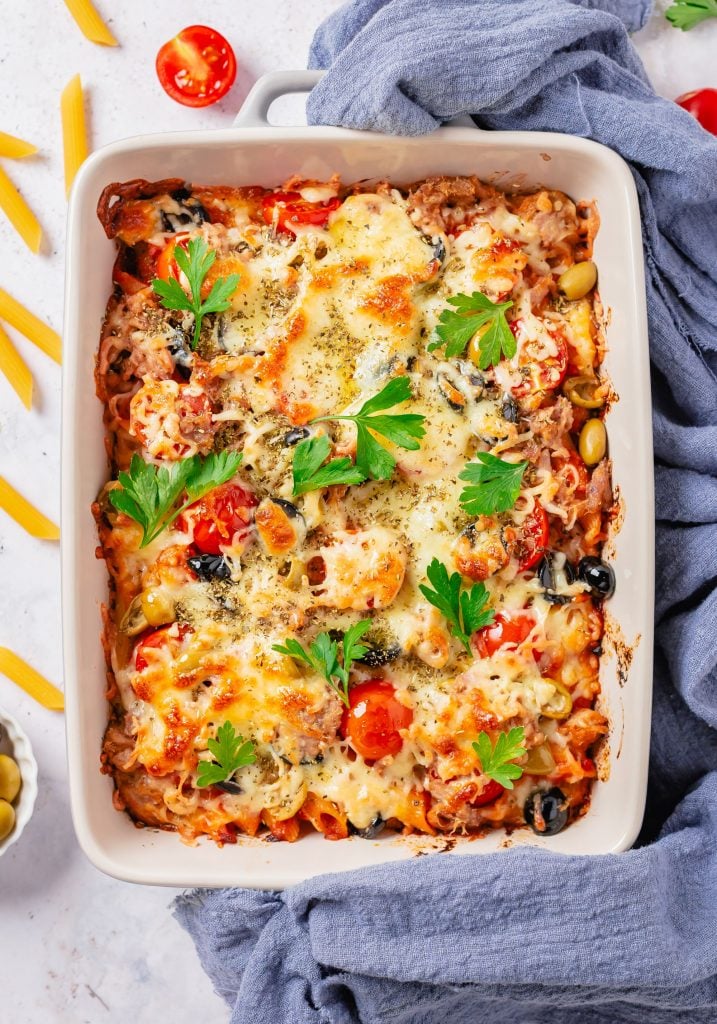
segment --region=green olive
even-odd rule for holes
[[[160,626],[173,622],[175,618],[175,607],[174,602],[164,588],[158,587],[144,590],[141,595],[141,604],[144,615],[149,624],[153,626]]]
[[[580,299],[587,295],[595,285],[597,280],[597,267],[593,261],[584,261],[573,265],[561,275],[558,281],[558,287],[568,299],[572,301]]]
[[[585,375],[567,378],[563,385],[563,392],[574,405],[588,409],[599,409],[605,404],[607,388],[605,384],[601,383],[597,378]]]
[[[472,338],[468,346],[468,357],[473,362],[476,367],[480,368],[481,353],[480,348],[480,342],[483,337],[491,328],[491,323],[480,326]]]
[[[556,719],[565,719],[570,715],[573,703],[571,693],[563,684],[556,680],[550,679],[549,681],[555,689],[555,693],[550,699],[549,703],[541,708],[541,714],[546,717]]]
[[[587,466],[597,465],[605,455],[607,444],[607,436],[603,421],[595,418],[586,421],[580,433],[579,440],[579,453]]]
[[[0,799],[0,841],[4,840],[11,832],[15,823],[15,812],[10,803],[3,799]]]
[[[545,743],[531,749],[528,754],[528,759],[526,763],[522,765],[524,773],[535,775],[549,775],[555,770],[555,762],[548,743]]]
[[[3,753],[0,757],[0,799],[7,801],[11,803],[16,797],[20,789],[21,783],[21,775],[17,764],[14,759]]]

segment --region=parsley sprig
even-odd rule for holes
[[[346,706],[349,707],[348,686],[352,662],[361,659],[370,649],[359,641],[372,626],[371,619],[359,621],[347,629],[340,644],[326,632],[319,633],[306,650],[299,641],[292,638],[287,639],[285,645],[276,644],[271,647],[274,651],[304,663],[325,679]],[[342,661],[338,660],[341,653]]]
[[[494,611],[489,605],[487,591],[483,583],[474,584],[469,590],[461,590],[462,578],[458,571],[449,576],[447,567],[435,557],[427,568],[426,574],[434,589],[422,584],[419,588],[427,600],[440,611],[449,623],[451,634],[461,642],[468,654],[471,654],[470,639],[473,632],[492,623],[494,619]]]
[[[228,481],[236,473],[243,455],[234,451],[223,451],[202,457],[197,455],[158,467],[146,462],[136,452],[132,457],[129,472],[119,472],[119,486],[109,492],[110,501],[117,510],[126,514],[142,527],[143,535],[140,547],[146,547],[190,505],[218,486]],[[176,509],[176,503],[186,490],[187,500]]]
[[[293,495],[299,495],[311,491],[338,484],[350,485],[362,483],[365,479],[363,472],[346,457],[336,458],[322,466],[330,451],[331,443],[324,434],[298,443],[296,448],[292,465],[293,481]]]
[[[511,463],[491,454],[480,452],[475,457],[475,461],[469,462],[459,475],[459,479],[467,482],[469,486],[463,488],[459,500],[462,507],[470,515],[490,515],[512,509],[519,495],[523,478],[528,462]]]
[[[172,310],[186,310],[192,312],[195,318],[194,334],[191,345],[192,349],[196,349],[200,336],[204,316],[209,313],[222,312],[229,308],[231,298],[239,284],[239,274],[231,274],[224,278],[218,278],[214,283],[206,299],[202,302],[201,289],[205,279],[216,258],[216,251],[208,249],[207,243],[201,238],[196,238],[189,241],[186,252],[182,245],[175,246],[173,256],[178,266],[187,279],[190,291],[188,296],[177,279],[170,277],[167,281],[156,277],[152,282],[153,290],[160,296],[163,307]]]
[[[498,735],[495,745],[492,744],[489,735],[482,731],[472,746],[479,759],[483,774],[497,782],[506,789],[513,790],[513,780],[519,780],[523,773],[523,768],[513,763],[515,759],[522,757],[527,752],[524,743],[524,729],[520,727],[514,727],[507,733],[503,732]]]
[[[399,376],[391,379],[380,392],[365,402],[357,413],[319,417],[313,423],[332,421],[352,421],[357,427],[356,455],[356,466],[366,479],[383,480],[391,477],[396,463],[390,452],[377,441],[373,435],[378,434],[402,448],[408,450],[418,450],[425,431],[423,415],[407,413],[384,415],[375,415],[409,399],[412,394],[410,382],[406,376]]]
[[[674,0],[673,4],[666,10],[665,16],[674,27],[686,31],[691,29],[704,20],[713,17],[717,17],[717,0]]]
[[[435,339],[427,346],[430,352],[445,345],[445,354],[448,359],[462,355],[466,347],[479,330],[487,325],[487,329],[481,334],[479,342],[479,367],[484,370],[500,361],[501,357],[512,358],[517,350],[516,340],[508,324],[505,314],[513,305],[512,301],[494,303],[482,293],[476,292],[470,295],[460,294],[446,300],[456,309],[443,309],[435,330]]]
[[[226,721],[217,730],[215,739],[209,739],[207,745],[215,761],[202,760],[198,761],[197,787],[203,788],[225,781],[241,768],[254,763],[256,759],[254,744],[235,732],[232,722]]]

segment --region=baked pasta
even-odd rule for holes
[[[292,841],[311,826],[331,839],[374,836],[385,827],[407,833],[476,835],[493,828],[523,826],[549,836],[586,812],[607,720],[597,708],[604,602],[615,580],[600,554],[614,506],[603,416],[611,388],[599,371],[603,347],[592,245],[599,221],[594,207],[553,190],[509,195],[473,177],[435,177],[408,186],[291,179],[279,188],[198,186],[174,179],[111,184],[99,199],[98,216],[118,250],[96,367],[97,394],[104,405],[110,480],[93,507],[111,586],[103,618],[110,715],[102,752],[103,770],[115,779],[115,803],[140,825],[176,830],[187,842],[205,834],[221,844],[245,834]]]

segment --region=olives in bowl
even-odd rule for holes
[[[37,793],[37,767],[28,738],[10,715],[0,709],[0,857],[19,838],[32,813]]]

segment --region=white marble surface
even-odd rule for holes
[[[91,134],[93,147],[136,133],[228,125],[253,79],[267,70],[304,66],[311,35],[322,17],[338,6],[336,0],[276,0],[260,5],[231,0],[200,4],[185,0],[164,4],[97,0],[99,9],[118,12],[110,22],[122,46],[110,51],[84,41],[61,2],[0,0],[0,129],[34,140],[43,152],[31,161],[4,164],[42,219],[47,239],[41,257],[30,256],[0,216],[0,285],[44,315],[58,329],[61,323],[65,208],[58,109],[60,89],[79,70],[89,93]],[[40,769],[41,786],[36,812],[23,837],[0,862],[0,1017],[23,1024],[104,1024],[201,1021],[220,1022],[229,1018],[223,1003],[213,994],[189,941],[169,915],[172,891],[121,884],[98,873],[78,850],[69,817],[62,716],[42,710],[0,676],[0,704],[16,716],[31,737]],[[59,575],[57,546],[34,541],[0,515],[0,644],[12,645],[47,676],[61,685]],[[4,380],[0,378],[0,471],[55,520],[59,511],[59,373],[57,367],[21,339],[16,339],[36,378],[37,403],[27,415]],[[204,112],[181,108],[166,97],[154,78],[153,63],[157,48],[181,27],[198,21],[209,22],[233,42],[242,71],[228,99]],[[668,28],[661,15],[669,0],[658,0],[659,10],[636,40],[656,87],[669,98],[697,86],[717,86],[717,20],[685,35]]]

